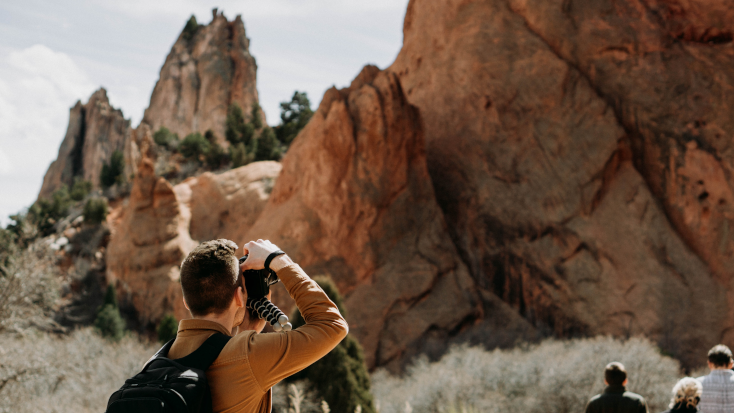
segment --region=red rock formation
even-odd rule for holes
[[[128,160],[140,159],[132,195],[114,225],[108,253],[108,277],[118,280],[145,322],[154,322],[172,306],[183,316],[176,267],[197,240],[225,237],[240,242],[267,237],[280,245],[312,274],[329,273],[345,294],[351,330],[362,341],[369,366],[395,366],[419,352],[438,353],[450,342],[465,341],[504,345],[539,332],[564,336],[608,334],[619,336],[646,334],[689,366],[697,365],[704,350],[721,341],[734,346],[734,156],[730,115],[733,102],[732,46],[734,6],[722,0],[570,0],[411,0],[405,19],[404,46],[394,64],[384,72],[368,65],[347,89],[327,91],[315,116],[290,147],[269,201],[267,193],[279,171],[279,163],[259,163],[218,175],[205,174],[174,186],[153,174],[148,128],[139,128],[123,146]],[[236,101],[247,111],[256,100],[255,70],[241,21],[217,16],[189,41],[180,36],[167,60],[145,116],[155,129],[163,125],[182,135],[211,128],[221,137],[227,105]],[[92,160],[109,155],[116,139],[102,139],[106,119],[118,119],[91,102],[72,109],[68,134],[43,184],[46,193],[79,175],[101,170]],[[288,305],[279,289],[279,305]]]
[[[191,39],[187,40],[182,32],[173,46],[161,70],[159,79],[153,91],[148,109],[146,109],[143,121],[151,126],[154,131],[164,125],[182,138],[189,133],[198,131],[202,133],[210,128],[222,140],[224,140],[225,119],[229,105],[233,103],[239,104],[248,116],[252,107],[258,100],[256,85],[256,61],[249,52],[249,40],[246,36],[244,25],[239,15],[230,23],[222,13],[217,14],[215,8],[212,21],[208,26],[201,25]]]
[[[269,191],[280,170],[280,164],[276,162],[258,162],[217,175],[206,173],[196,178],[192,178],[174,187],[162,177],[155,176],[150,146],[153,145],[149,130],[145,125],[138,130],[140,137],[137,143],[141,155],[129,200],[124,201],[119,210],[113,212],[111,237],[106,256],[108,282],[116,283],[123,303],[133,306],[137,311],[139,319],[144,325],[157,322],[165,313],[173,311],[178,319],[190,317],[182,304],[179,277],[179,266],[185,257],[200,241],[225,237],[232,238],[248,230],[261,211],[269,195]]]
[[[132,304],[138,312],[139,320],[144,324],[157,321],[167,312],[174,308],[179,319],[186,316],[186,310],[182,307],[178,265],[196,245],[187,232],[191,213],[179,204],[174,188],[164,178],[155,176],[153,159],[144,155],[138,166],[130,196],[122,205],[118,221],[112,225],[110,242],[106,254],[108,283],[116,283],[123,302]],[[153,145],[149,132],[141,144],[142,153],[147,153],[147,146]]]
[[[241,240],[267,238],[281,246],[312,274],[329,273],[345,294],[351,331],[362,342],[369,366],[382,365],[399,359],[408,348],[418,346],[421,339],[432,333],[445,339],[450,331],[459,328],[464,321],[473,320],[481,311],[477,294],[465,266],[459,259],[449,237],[441,212],[435,200],[425,161],[423,136],[418,113],[406,100],[396,76],[368,65],[346,90],[327,90],[317,112],[290,148],[283,162],[283,169],[264,212],[251,230],[243,234]]]
[[[58,158],[49,166],[38,198],[48,197],[63,185],[72,186],[75,177],[79,177],[92,183],[94,188],[99,188],[99,179],[103,163],[108,162],[113,152],[117,150],[123,151],[130,137],[130,121],[125,119],[121,111],[111,106],[105,89],[101,88],[92,94],[87,104],[83,105],[79,101],[70,111],[70,117],[66,135],[60,146]]]
[[[189,230],[192,238],[201,242],[212,239],[223,238],[239,241],[240,236],[250,229],[261,213],[269,197],[273,186],[281,170],[281,163],[272,161],[254,163],[217,175],[207,172],[195,178],[191,178],[176,186],[176,190],[181,195],[180,199],[191,210],[191,221]]]
[[[734,188],[732,184],[734,161],[731,136],[734,130],[728,110],[734,106],[734,97],[721,91],[734,87],[734,76],[729,69],[734,61],[734,54],[731,50],[734,4],[721,1],[684,2],[668,0],[644,2],[644,8],[635,8],[635,2],[620,7],[611,21],[602,3],[584,8],[573,22],[561,12],[561,2],[513,1],[512,6],[561,59],[578,68],[611,106],[620,122],[629,132],[635,151],[635,162],[651,189],[662,202],[669,217],[681,235],[727,286],[734,287],[734,239],[729,230],[734,224]]]
[[[729,341],[734,321],[729,315],[732,263],[731,145],[730,96],[719,91],[731,89],[731,51],[717,43],[729,40],[731,6],[724,2],[627,1],[601,2],[520,0],[467,1],[411,0],[406,14],[404,47],[391,69],[398,73],[409,102],[418,107],[425,122],[429,171],[453,239],[479,287],[497,294],[538,327],[548,326],[558,335],[589,334],[647,334],[690,366],[698,360],[702,351],[721,340]],[[682,42],[676,39],[707,40],[711,43]]]

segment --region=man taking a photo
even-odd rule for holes
[[[286,332],[260,334],[266,323],[245,309],[246,293],[238,280],[240,270],[263,269],[268,256],[280,249],[270,242],[261,240],[249,242],[242,248],[249,258],[240,267],[236,255],[237,245],[231,241],[221,239],[202,243],[189,254],[181,266],[181,282],[185,304],[193,318],[181,320],[176,338],[168,354],[168,358],[177,359],[189,355],[202,345],[209,337],[218,332],[232,337],[206,372],[212,396],[213,412],[256,412],[269,413],[272,407],[271,388],[285,378],[305,368],[327,354],[347,335],[348,327],[336,306],[313,280],[286,255],[279,255],[269,264],[294,300],[306,323],[298,329]]]

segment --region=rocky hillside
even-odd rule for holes
[[[186,317],[180,302],[177,265],[196,242],[223,236],[239,242],[267,237],[285,249],[312,274],[329,273],[345,294],[350,326],[364,347],[368,365],[398,368],[415,353],[441,354],[451,342],[468,341],[494,347],[546,335],[566,337],[605,334],[623,337],[646,335],[688,366],[699,365],[706,350],[720,341],[734,346],[734,153],[729,108],[734,107],[733,51],[731,18],[734,7],[721,1],[633,0],[584,2],[564,0],[410,0],[405,20],[403,48],[392,66],[383,71],[367,65],[348,88],[327,90],[314,117],[293,143],[281,163],[255,163],[220,174],[203,174],[175,185],[155,173],[150,127],[141,126],[131,134],[127,168],[136,170],[131,193],[109,216],[112,233],[106,258],[108,281],[118,284],[122,301],[134,306],[143,324],[153,327],[167,310]],[[230,22],[216,12],[213,22],[179,37],[164,66],[144,121],[154,127],[165,126],[180,134],[210,128],[220,135],[228,103],[239,102],[247,112],[256,100],[254,66],[240,19]],[[85,171],[87,129],[79,119],[91,102],[73,108],[69,132],[47,177],[48,189]],[[105,157],[118,139],[99,140]],[[278,289],[275,303],[286,308],[291,305]]]

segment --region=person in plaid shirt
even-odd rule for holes
[[[727,346],[720,344],[712,348],[708,354],[708,365],[711,371],[709,375],[697,378],[702,383],[703,389],[699,406],[700,413],[729,413],[734,412],[734,371],[731,370],[733,365],[732,358],[732,352]]]

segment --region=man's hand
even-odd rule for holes
[[[267,257],[273,252],[280,250],[276,245],[267,240],[258,239],[257,241],[250,241],[243,246],[243,252],[249,256],[241,266],[241,270],[256,269],[260,269],[264,268],[264,264]]]

